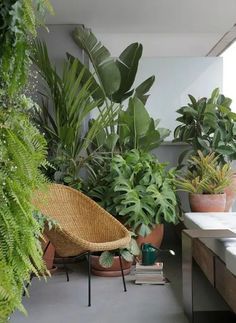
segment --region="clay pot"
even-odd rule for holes
[[[224,212],[226,203],[226,195],[225,193],[219,194],[195,194],[191,193],[190,195],[189,193],[189,199],[190,207],[192,212]]]
[[[232,209],[233,204],[236,198],[236,173],[233,174],[233,175],[231,184],[225,189],[226,197],[226,201],[225,212],[230,212]]]
[[[43,257],[43,259],[45,263],[48,270],[52,273],[54,272],[56,267],[52,265],[54,264],[55,250],[54,246],[50,243]],[[48,239],[45,235],[44,238],[46,240],[42,240],[42,247],[43,251],[45,249],[47,245],[49,240]]]
[[[114,261],[112,266],[108,268],[105,268],[100,265],[99,260],[99,256],[97,255],[91,255],[91,270],[94,275],[105,277],[116,277],[121,276],[121,270],[120,266],[119,257],[117,256],[114,257]],[[132,263],[126,261],[122,258],[121,257],[124,273],[124,275],[128,275],[130,273],[131,269]]]
[[[164,226],[163,224],[159,224],[155,226],[155,227],[150,234],[144,237],[143,237],[139,235],[136,240],[138,245],[140,246],[144,243],[150,243],[155,246],[159,248],[162,242],[164,233]]]

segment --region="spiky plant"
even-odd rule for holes
[[[189,159],[187,164],[188,168],[186,172],[176,180],[176,184],[179,188],[179,190],[185,191],[190,193],[205,194],[216,194],[223,193],[225,188],[229,185],[232,176],[232,172],[231,168],[229,164],[225,164],[223,165],[219,163],[219,156],[216,156],[214,153],[204,156],[202,152],[198,150],[197,156],[193,156]]]
[[[90,92],[93,85],[91,77],[84,83],[82,82],[86,69],[79,70],[80,63],[76,58],[71,64],[69,60],[64,61],[62,74],[59,74],[49,57],[46,44],[38,40],[34,42],[35,51],[33,57],[33,59],[43,80],[43,85],[40,91],[42,99],[42,103],[34,114],[35,119],[44,133],[49,144],[49,161],[55,167],[52,176],[53,180],[60,183],[66,183],[73,187],[80,188],[81,182],[80,172],[82,168],[92,171],[88,161],[100,157],[95,154],[96,150],[88,151],[88,148],[103,128],[112,123],[117,117],[120,106],[116,106],[111,105],[104,108],[100,108],[100,112],[97,118],[91,124],[87,132],[86,129],[86,123],[90,116],[90,112],[98,107],[100,100],[94,100]]]

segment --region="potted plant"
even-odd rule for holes
[[[218,161],[223,164],[230,162],[236,158],[236,114],[232,112],[230,107],[232,100],[219,93],[219,89],[217,87],[212,93],[210,98],[203,97],[198,100],[189,94],[190,101],[187,106],[182,107],[176,112],[181,115],[176,119],[180,123],[176,128],[174,132],[174,142],[183,142],[188,144],[189,148],[182,153],[179,158],[179,164],[182,164],[183,160],[187,155],[196,154],[199,149],[205,154],[213,152],[218,156]],[[226,193],[226,207],[225,211],[229,211],[231,208],[236,196],[236,175],[232,173],[232,180],[230,186],[225,189]]]
[[[91,259],[92,273],[99,276],[110,277],[116,277],[121,275],[121,272],[119,255],[120,253],[124,274],[126,275],[130,273],[132,264],[135,258],[140,255],[140,250],[136,242],[135,238],[135,234],[131,233],[131,240],[129,245],[125,248],[117,250],[111,251],[105,251],[99,254],[95,253],[91,255]]]
[[[231,169],[229,164],[222,165],[219,161],[219,156],[215,156],[215,152],[204,156],[202,152],[198,150],[197,156],[193,156],[188,160],[187,165],[188,169],[182,177],[178,176],[176,183],[180,190],[188,192],[191,211],[196,212],[224,212],[225,208],[226,200],[225,188],[229,186],[232,174]]]
[[[176,223],[178,218],[178,209],[174,182],[175,170],[166,171],[166,164],[159,163],[154,156],[148,153],[134,149],[122,155],[114,155],[109,164],[106,162],[101,169],[98,169],[96,180],[93,179],[90,184],[86,189],[86,193],[94,199],[129,228],[138,235],[137,241],[140,245],[143,241],[143,237],[156,246],[160,246],[163,235],[163,221]],[[154,241],[148,240],[154,237]],[[154,234],[150,235],[154,229]]]
[[[58,268],[54,266],[55,248],[52,243],[49,243],[49,241],[47,237],[44,233],[44,229],[46,225],[48,230],[50,230],[54,227],[58,225],[57,221],[56,221],[51,218],[49,218],[41,213],[41,212],[37,210],[38,211],[34,210],[33,215],[40,227],[40,231],[41,233],[38,238],[41,242],[43,253],[43,259],[45,263],[47,269],[51,274],[55,272]]]

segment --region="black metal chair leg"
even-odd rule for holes
[[[91,255],[90,251],[88,251],[88,305],[90,308],[91,304],[91,259],[90,255]]]
[[[69,275],[67,266],[64,264],[64,268],[66,273],[67,282],[69,282]]]
[[[124,274],[122,262],[121,255],[119,252],[119,258],[121,271],[123,283],[124,288],[124,292],[126,292],[127,291],[126,286],[126,284]]]

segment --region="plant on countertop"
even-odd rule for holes
[[[178,175],[178,179],[176,180],[176,184],[179,189],[190,193],[205,194],[217,194],[224,193],[225,188],[229,186],[231,180],[232,172],[229,164],[220,165],[219,160],[219,156],[216,156],[214,153],[204,156],[202,152],[198,151],[198,155],[190,158],[187,163],[188,169],[182,177]]]
[[[212,93],[210,98],[203,97],[197,101],[193,96],[189,95],[190,100],[191,102],[186,106],[180,108],[177,112],[181,116],[176,119],[182,124],[177,126],[174,132],[174,142],[184,142],[190,145],[190,149],[186,150],[180,155],[179,162],[181,164],[186,155],[192,154],[196,155],[197,151],[200,150],[205,154],[213,152],[218,156],[219,154],[219,161],[225,163],[236,158],[236,114],[231,111],[230,107],[232,100],[219,93],[219,89],[215,89]]]
[[[97,170],[97,179],[93,178],[86,189],[86,193],[95,200],[103,207],[125,224],[134,232],[145,237],[155,225],[164,222],[162,221],[177,223],[178,214],[177,201],[175,193],[175,186],[174,181],[175,173],[174,169],[166,171],[166,164],[160,163],[149,153],[134,149],[122,155],[114,155],[110,163],[105,163],[105,167]]]
[[[0,323],[5,323],[13,311],[17,309],[26,312],[22,303],[22,297],[25,287],[30,281],[30,276],[32,272],[37,276],[46,270],[42,258],[42,250],[38,238],[40,234],[40,226],[33,216],[32,194],[34,190],[42,187],[46,180],[38,168],[45,165],[46,143],[44,138],[29,120],[28,111],[32,106],[33,102],[22,93],[28,77],[30,64],[30,39],[36,35],[36,27],[41,23],[46,9],[52,10],[48,0],[10,0],[0,2],[0,71],[0,190],[0,319]]]

